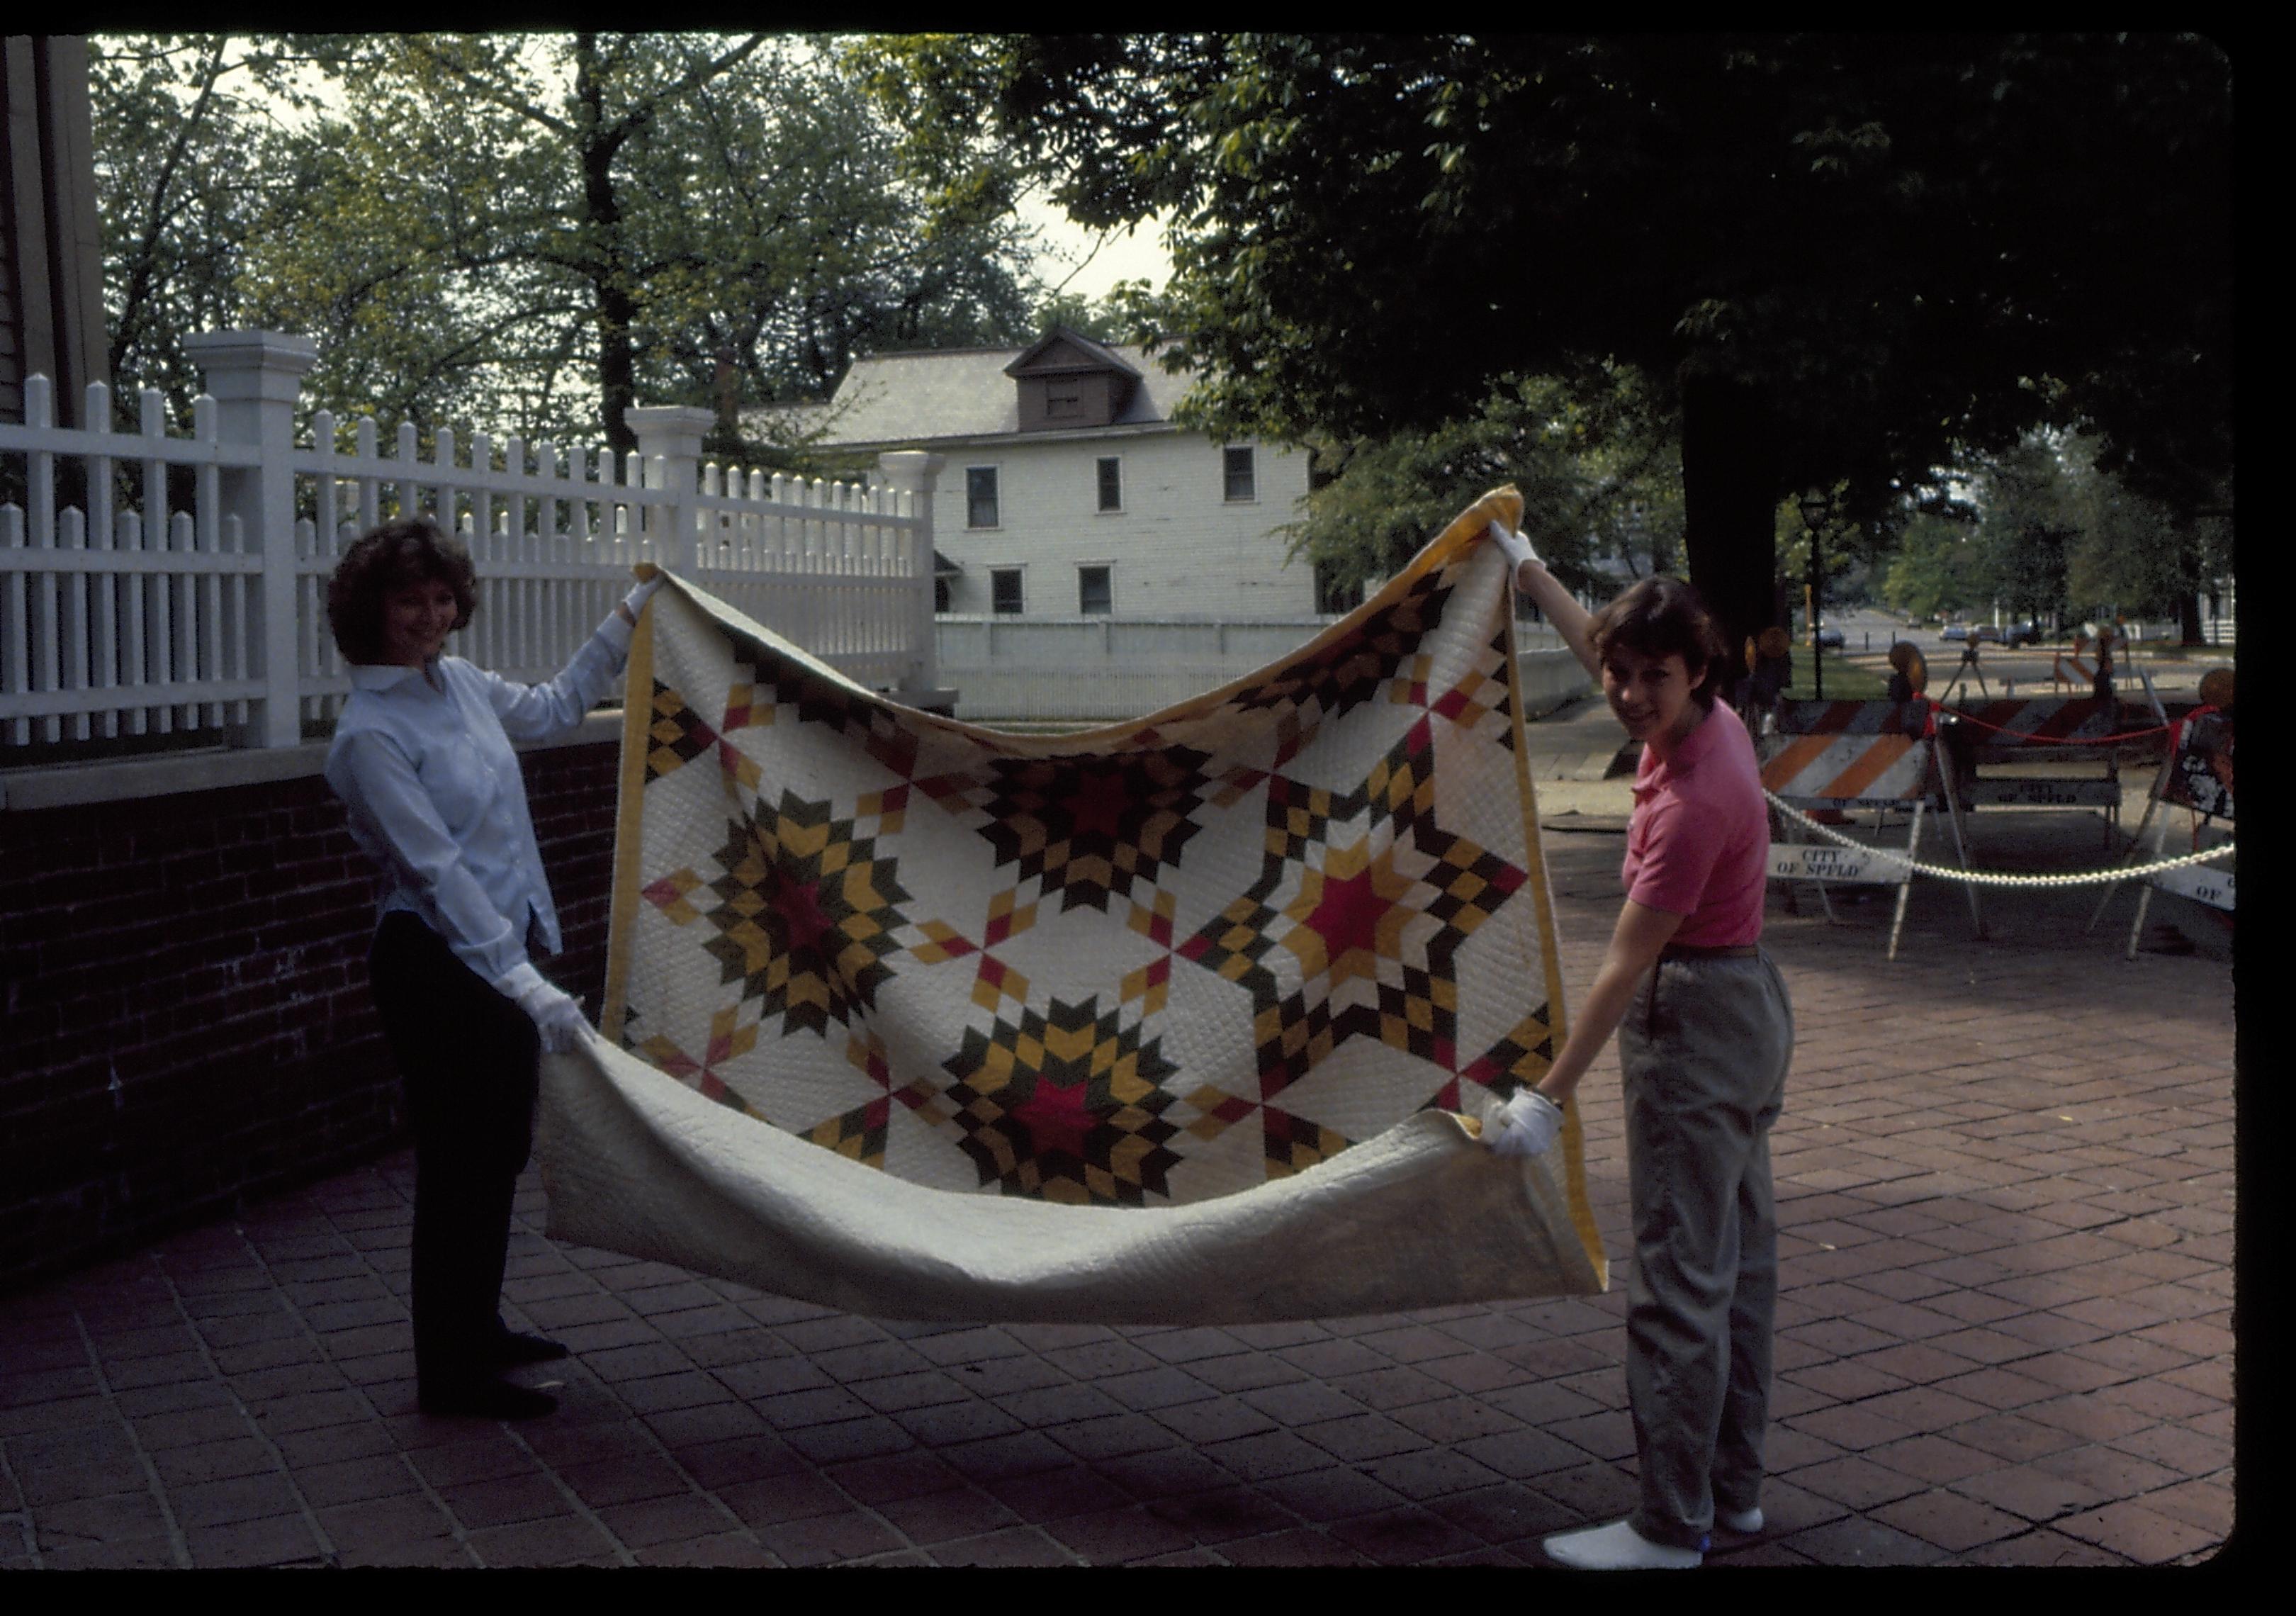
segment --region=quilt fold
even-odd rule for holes
[[[918,1319],[1211,1324],[1342,1316],[1603,1290],[1607,1266],[1587,1204],[1577,1114],[1546,1158],[1496,1159],[1474,1136],[1496,1101],[1544,1073],[1564,1031],[1554,923],[1525,746],[1507,564],[1484,534],[1492,519],[1520,525],[1521,498],[1507,488],[1481,498],[1360,608],[1276,663],[1163,712],[1072,735],[1010,734],[906,708],[860,686],[677,578],[654,595],[629,661],[603,1037],[545,1062],[538,1141],[554,1236],[638,1255],[852,1312]]]

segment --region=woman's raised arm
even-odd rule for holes
[[[1600,669],[1588,633],[1591,615],[1546,568],[1526,539],[1495,521],[1490,529],[1501,549],[1516,562],[1514,587],[1529,596],[1561,635],[1591,677],[1600,680]]]

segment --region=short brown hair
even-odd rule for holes
[[[1599,663],[1615,644],[1654,660],[1679,653],[1693,686],[1693,697],[1710,711],[1727,653],[1717,623],[1696,590],[1688,583],[1671,577],[1657,576],[1639,580],[1592,617],[1587,633]]]
[[[410,585],[443,581],[453,590],[457,606],[456,631],[469,624],[476,606],[475,570],[467,546],[425,519],[387,523],[358,537],[340,557],[329,582],[327,598],[328,622],[343,657],[353,664],[375,664],[384,660],[383,602],[390,591]]]

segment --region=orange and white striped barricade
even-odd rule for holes
[[[1885,827],[1889,810],[1905,810],[1911,819],[1903,860],[1888,851],[1807,841],[1772,841],[1768,873],[1773,881],[1816,882],[1830,919],[1833,914],[1827,882],[1898,886],[1887,956],[1894,959],[1911,890],[1910,859],[1917,857],[1924,811],[1943,805],[1964,868],[1967,854],[1929,708],[1923,702],[1781,701],[1775,708],[1775,726],[1761,744],[1763,786],[1777,803],[1798,810],[1876,810],[1876,833]],[[1966,889],[1976,933],[1984,933],[1974,887]]]
[[[2094,654],[2090,650],[2092,636],[2087,632],[2076,632],[2070,651],[2056,651],[2052,660],[2051,681],[2053,688],[2062,685],[2070,690],[2092,685],[2100,661],[2110,661],[2117,653],[2126,656],[2128,644],[2126,630],[2109,626],[2100,631]]]
[[[2227,828],[2234,823],[2233,676],[2230,669],[2216,669],[2202,681],[2202,701],[2174,722],[2166,755],[2133,841],[2128,857],[2158,864],[2163,857],[2172,809],[2182,806],[2193,816],[2193,849],[2199,852],[2202,836],[2219,821]],[[2144,874],[2128,947],[2128,957],[2135,959],[2153,890],[2166,890],[2230,914],[2235,908],[2235,874],[2230,868],[2189,865]],[[2120,886],[2109,887],[2089,924],[2093,930]],[[2158,825],[2147,848],[2144,832],[2158,815]]]
[[[2108,846],[2118,828],[2121,792],[2119,767],[2124,755],[2149,751],[2167,735],[2165,720],[2152,724],[2128,712],[2125,703],[2091,697],[2049,697],[1969,701],[1939,710],[1948,759],[1963,767],[1956,794],[1966,807],[2103,808]],[[1986,767],[2033,767],[2101,763],[2103,774],[2079,777],[2029,772],[1984,775]],[[2152,716],[2162,718],[2156,696]]]

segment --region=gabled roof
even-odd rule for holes
[[[1058,330],[1029,349],[1010,348],[905,352],[857,359],[835,393],[833,422],[823,447],[863,448],[1020,435],[1018,387],[1012,368],[1062,335]],[[1139,379],[1112,425],[1100,431],[1150,431],[1168,424],[1171,411],[1193,383],[1191,375],[1167,373],[1138,348],[1091,346],[1108,359],[1081,369],[1117,368]],[[1074,344],[1089,341],[1069,334]]]
[[[1056,326],[1004,368],[1006,374],[1017,378],[1026,375],[1055,375],[1113,371],[1137,380],[1142,373],[1115,351],[1063,326]]]

